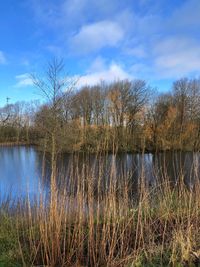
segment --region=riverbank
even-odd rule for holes
[[[142,149],[134,150],[120,150],[118,149],[117,151],[113,150],[100,150],[98,147],[98,150],[84,150],[80,149],[80,150],[75,149],[69,150],[67,149],[59,150],[59,153],[63,154],[66,153],[70,153],[68,154],[75,153],[81,153],[98,154],[102,153],[115,154],[125,154],[123,153],[132,154],[150,154],[169,153],[179,153],[184,152],[182,153],[189,152],[198,152],[200,151],[195,151],[191,149],[174,149],[160,150],[148,149],[140,150]],[[24,146],[31,146],[36,147],[38,151],[43,152],[44,152],[44,146],[35,142],[1,142],[0,145],[0,147],[10,147],[19,146],[17,147]],[[48,146],[45,152],[51,154],[51,147]]]
[[[0,147],[9,146],[31,146],[35,144],[28,142],[2,142],[1,144],[0,142]]]
[[[199,232],[200,222],[200,185],[196,184],[193,191],[189,191],[181,181],[174,188],[166,176],[163,182],[154,187],[145,187],[143,177],[138,185],[138,198],[133,197],[130,193],[131,186],[128,182],[130,177],[121,177],[120,184],[111,183],[106,192],[102,192],[100,188],[94,191],[94,181],[100,181],[101,177],[95,177],[90,173],[86,171],[84,176],[78,176],[76,182],[79,186],[75,185],[74,177],[70,177],[69,186],[58,192],[56,187],[52,187],[51,196],[45,203],[42,197],[36,202],[29,203],[29,199],[19,199],[14,202],[8,199],[0,204],[0,266],[97,266],[101,267],[108,266],[120,267],[145,266],[198,266],[200,262],[200,236]]]

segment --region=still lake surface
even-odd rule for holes
[[[142,155],[140,154],[129,154],[123,153],[116,156],[112,154],[98,158],[94,155],[90,155],[89,159],[85,160],[84,156],[80,154],[78,157],[78,168],[81,174],[83,169],[87,164],[91,170],[99,171],[101,164],[101,171],[103,165],[103,176],[106,182],[109,178],[111,172],[117,180],[124,176],[128,175],[133,182],[133,188],[142,174],[143,174],[148,185],[152,186],[162,177],[167,175],[175,185],[180,176],[190,189],[193,186],[194,182],[199,176],[200,154],[198,153],[187,152],[183,153],[177,152],[167,152],[154,155],[150,153]],[[12,147],[8,147],[0,147],[0,200],[4,199],[8,196],[12,198],[24,197],[28,194],[31,198],[37,196],[42,192],[48,194],[50,186],[50,176],[51,172],[50,159],[47,155],[45,158],[45,164],[43,164],[45,156],[34,147],[16,146]],[[69,168],[73,167],[75,159],[77,161],[71,154],[66,154],[61,156],[58,161],[58,177],[65,177],[67,186],[67,177],[70,173]]]

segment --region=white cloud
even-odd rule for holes
[[[78,86],[90,85],[94,85],[99,83],[102,81],[109,83],[113,81],[127,79],[131,79],[132,77],[129,73],[124,70],[120,65],[114,62],[107,66],[106,68],[105,64],[103,68],[102,67],[103,65],[99,68],[96,69],[96,71],[94,71],[94,68],[90,68],[90,71],[85,75],[81,76],[78,82]]]
[[[76,26],[78,25],[85,20],[86,16],[85,15],[87,10],[88,0],[65,0],[62,5],[61,12],[63,13],[62,16],[62,23],[66,25],[67,24],[71,25],[75,24]]]
[[[4,53],[0,50],[0,64],[5,64],[7,61]]]
[[[111,46],[111,47],[115,46],[121,41],[124,36],[124,34],[123,30],[118,23],[117,23],[113,21],[102,21],[86,25],[81,28],[79,32],[75,35],[73,37],[71,40],[71,45],[73,49],[77,53],[83,54],[95,51],[97,51],[106,46]]]
[[[33,85],[33,83],[32,79],[31,79],[29,74],[27,73],[23,73],[25,74],[18,75],[14,77],[16,78],[17,82],[15,86],[16,87],[25,87]]]
[[[129,40],[123,48],[123,52],[127,55],[133,56],[134,69],[141,69],[138,74],[142,74],[144,78],[163,79],[167,78],[174,79],[184,76],[189,76],[200,72],[200,48],[199,44],[200,38],[199,32],[200,22],[200,0],[188,0],[178,4],[180,5],[165,8],[164,0],[162,1],[162,5],[158,6],[155,14],[153,6],[149,6],[149,11],[145,12],[141,15],[136,14],[135,21],[136,27],[133,28],[132,33],[133,38]],[[151,2],[143,0],[145,2]]]
[[[116,55],[123,56],[124,63],[132,66],[131,70],[141,78],[159,79],[174,78],[185,75],[189,75],[199,71],[200,67],[199,43],[200,39],[199,29],[200,25],[200,0],[175,1],[175,4],[169,5],[167,0],[141,0],[135,1],[101,0],[97,1],[85,0],[62,0],[55,3],[44,0],[39,1],[35,0],[29,0],[35,3],[37,16],[37,23],[41,18],[44,27],[51,27],[55,29],[58,35],[56,42],[61,49],[61,55],[69,51],[68,56],[89,56],[92,58],[94,52],[101,51],[101,56],[105,58],[108,54],[104,54],[103,48],[111,47],[115,50],[109,49],[109,57],[115,59]],[[82,77],[83,82],[87,80],[96,82],[99,78],[104,79],[108,79],[108,74],[113,73],[110,68],[112,64],[108,66],[100,56],[93,63],[87,71],[86,75]],[[53,45],[48,47],[54,54],[58,53]],[[127,74],[120,65],[113,63],[119,69]],[[83,57],[79,57],[80,61]]]
[[[105,69],[106,69],[106,64],[105,59],[100,56],[99,56],[97,57],[96,57],[88,69],[88,72],[92,72],[90,73],[95,72],[101,71]]]
[[[170,19],[169,25],[172,27],[175,27],[175,29],[179,28],[183,28],[185,30],[190,30],[188,31],[194,30],[195,27],[199,32],[200,22],[200,15],[199,17],[200,11],[200,1],[198,0],[188,0],[181,6],[178,7],[173,13]]]
[[[57,57],[63,58],[62,57],[62,50],[60,46],[56,45],[49,44],[51,45],[47,45],[46,48],[50,53]]]
[[[200,47],[198,43],[191,39],[187,38],[183,38],[176,36],[175,37],[171,37],[162,41],[158,43],[154,49],[154,55],[155,59],[154,61],[156,70],[158,75],[162,75],[162,77],[174,78],[186,75],[192,74],[200,70]]]
[[[22,57],[21,62],[22,65],[27,67],[30,66],[30,62],[27,58],[23,58]]]
[[[137,45],[139,46],[135,46],[131,48],[132,47],[126,48],[125,49],[125,53],[131,56],[133,56],[139,58],[143,58],[147,57],[147,54],[144,47],[141,45]]]
[[[53,1],[39,0],[41,1],[33,0],[27,0],[28,3],[33,12],[36,22],[42,23],[44,27],[49,27],[53,29],[57,28],[57,31],[59,31],[59,35],[64,35],[64,37],[71,35],[71,33],[75,31],[83,25],[87,25],[89,21],[95,22],[103,20],[111,20],[117,13],[122,11],[126,5],[122,2],[117,0],[100,0],[96,1],[86,0],[71,0]]]

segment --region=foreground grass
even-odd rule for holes
[[[68,188],[63,187],[59,191],[52,176],[51,193],[50,198],[45,201],[41,199],[31,203],[28,199],[13,203],[9,200],[1,203],[0,212],[0,266],[105,266],[189,266],[200,266],[200,188],[198,182],[192,191],[188,190],[182,182],[173,187],[168,178],[160,179],[155,187],[147,187],[143,176],[134,191],[138,194],[131,192],[132,186],[130,173],[116,179],[114,169],[110,168],[109,179],[102,190],[103,179],[100,168],[98,174],[84,166],[81,174],[75,168],[70,172]]]

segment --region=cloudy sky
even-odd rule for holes
[[[10,97],[12,102],[22,100],[39,99],[38,91],[33,87],[28,73],[35,72],[42,73],[45,63],[54,56],[64,58],[67,73],[71,76],[80,76],[79,85],[94,84],[102,80],[109,82],[113,80],[138,78],[147,80],[149,84],[162,91],[171,89],[172,81],[183,76],[198,77],[200,72],[200,0],[97,0],[9,0],[0,2],[0,105],[5,103],[6,97]]]

